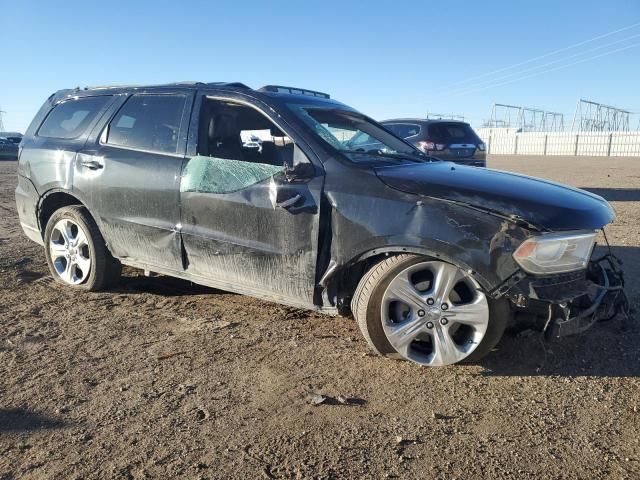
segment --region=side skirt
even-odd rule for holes
[[[154,265],[138,263],[125,258],[119,258],[121,263],[128,266],[185,280],[201,285],[221,290],[245,295],[275,303],[286,305],[297,308],[319,312],[332,316],[338,315],[338,310],[334,307],[321,307],[296,299],[275,294],[266,290],[235,284],[185,272],[180,272]]]

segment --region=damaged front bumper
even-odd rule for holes
[[[555,339],[584,332],[598,321],[611,319],[620,313],[627,314],[629,306],[624,290],[624,278],[620,259],[609,253],[599,258],[591,260],[586,270],[547,277],[520,276],[515,284],[511,285],[505,293],[511,300],[518,311],[536,314],[546,320],[543,329],[546,339]]]

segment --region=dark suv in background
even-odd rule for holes
[[[494,347],[516,312],[540,316],[548,334],[555,337],[584,330],[612,307],[606,298],[618,298],[620,276],[610,264],[590,259],[598,230],[614,220],[614,212],[604,199],[591,193],[524,176],[452,164],[432,158],[365,115],[321,92],[272,85],[255,90],[239,83],[182,83],[141,87],[113,87],[61,90],[47,99],[25,134],[18,164],[17,207],[23,232],[42,245],[53,278],[73,289],[98,290],[118,282],[122,264],[268,300],[329,313],[352,312],[366,340],[376,352],[430,366],[477,360]]]
[[[421,119],[408,118],[404,119],[393,119],[380,122],[396,135],[410,142],[425,153],[441,159],[472,166],[486,167],[485,145],[469,124],[461,121],[441,119]]]
[[[0,132],[0,160],[16,160],[18,156],[19,145],[22,139],[22,135],[16,132]]]

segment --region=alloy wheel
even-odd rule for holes
[[[480,289],[479,285],[468,273],[457,267],[448,263],[439,261],[428,261],[413,265],[400,272],[389,284],[382,298],[382,322],[384,331],[388,341],[401,357],[426,366],[441,366],[454,364],[463,360],[471,354],[481,342],[487,330],[489,319],[489,308],[486,296]]]
[[[49,244],[49,249],[52,263],[57,274],[64,282],[74,286],[83,283],[87,278],[90,272],[91,266],[90,247],[86,233],[75,221],[65,218],[56,223],[51,232]]]

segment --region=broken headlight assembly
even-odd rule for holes
[[[537,235],[526,240],[514,251],[513,257],[523,270],[531,274],[542,275],[555,274],[579,270],[587,267],[595,242],[596,232],[590,231],[588,232],[557,233]]]

